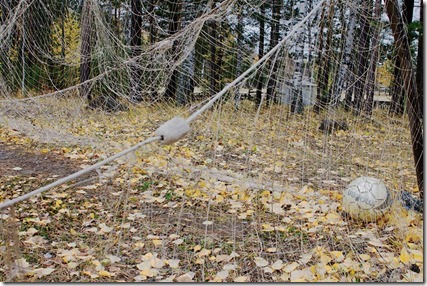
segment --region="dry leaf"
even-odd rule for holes
[[[193,280],[195,273],[193,272],[189,272],[187,273],[186,273],[176,278],[176,281],[179,282],[193,282]]]
[[[100,270],[98,273],[99,276],[102,277],[111,277],[115,275],[105,270]]]
[[[400,254],[399,258],[402,263],[407,264],[408,264],[410,260],[410,256],[405,247],[403,247]]]
[[[241,276],[237,277],[232,281],[237,282],[247,282],[249,281],[249,277],[247,276]]]
[[[167,262],[172,269],[175,269],[179,267],[179,264],[180,260],[178,259],[170,259],[172,260],[168,260]]]
[[[117,262],[121,261],[121,258],[118,257],[113,255],[107,255],[106,257],[109,259],[112,264],[113,264]]]
[[[371,259],[371,256],[370,256],[366,254],[360,254],[359,256],[363,261],[367,261]]]
[[[295,270],[299,265],[297,262],[293,262],[287,265],[283,268],[283,271],[289,273]]]
[[[264,267],[268,265],[269,264],[268,261],[261,257],[255,257],[254,261],[257,266],[260,267]]]
[[[56,270],[55,269],[50,267],[48,268],[39,268],[32,271],[32,272],[36,277],[40,278],[47,275],[51,274],[51,273]]]
[[[282,269],[283,265],[283,261],[279,259],[275,261],[271,266],[271,268],[275,270],[279,270]]]
[[[145,269],[140,271],[140,275],[144,276],[151,277],[157,276],[159,272],[158,270],[153,268],[148,268],[150,269]]]
[[[227,270],[222,270],[224,271],[220,271],[216,274],[216,278],[217,277],[222,280],[224,280],[228,277],[229,273],[229,271]]]

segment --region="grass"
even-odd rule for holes
[[[249,281],[295,281],[297,272],[312,268],[316,274],[304,277],[300,281],[387,281],[383,271],[395,270],[402,274],[395,281],[415,279],[409,265],[423,266],[416,254],[422,250],[422,216],[397,206],[388,214],[374,223],[365,223],[351,220],[342,213],[340,192],[352,179],[364,175],[379,177],[391,189],[404,189],[417,193],[406,118],[389,118],[385,110],[376,110],[370,120],[355,117],[343,111],[323,111],[319,116],[307,109],[304,115],[290,115],[285,106],[275,106],[262,110],[257,119],[252,103],[244,101],[238,111],[226,103],[208,112],[191,124],[192,131],[181,141],[171,146],[149,145],[109,166],[99,169],[93,181],[74,187],[58,187],[33,200],[19,204],[16,208],[20,238],[19,253],[14,254],[16,259],[22,257],[30,264],[25,275],[11,276],[10,261],[0,260],[0,275],[10,281],[79,281],[84,282],[119,281],[156,281],[194,271],[194,281],[215,281],[217,275],[228,264],[236,265],[225,280],[230,281],[240,276],[247,276]],[[77,166],[89,165],[147,138],[163,122],[176,115],[188,116],[188,110],[166,104],[144,105],[114,114],[86,110],[81,104],[72,105],[72,97],[54,100],[44,99],[39,102],[37,117],[27,106],[17,106],[20,119],[32,118],[32,129],[23,123],[17,132],[4,125],[0,126],[0,140],[36,152],[55,152]],[[16,184],[21,181],[34,187],[50,182],[48,174],[40,174],[35,181],[19,175],[1,178],[0,194],[4,199],[16,193]],[[179,268],[172,268],[166,263],[155,276],[144,276],[138,266],[149,253],[164,261],[179,258]],[[326,135],[318,130],[319,122],[324,116],[347,119],[349,130]],[[272,272],[254,264],[255,257],[264,257],[271,265],[278,259],[283,260],[284,268]],[[56,270],[47,276],[37,277],[32,270],[52,267]],[[2,239],[10,230],[10,217],[2,216]],[[299,266],[292,272],[286,272],[284,267],[299,261]],[[403,249],[408,249],[410,261],[400,259]],[[345,259],[331,257],[331,251],[341,251]],[[369,244],[381,240],[387,246],[374,248]],[[47,130],[48,138],[36,139],[41,130]],[[381,255],[391,254],[391,260],[381,260]],[[120,261],[109,261],[109,255],[118,256]],[[309,261],[301,262],[303,255],[312,255]],[[36,240],[37,236],[43,237],[47,242]],[[2,240],[1,248],[10,247]],[[33,226],[38,233],[27,231]],[[16,119],[13,114],[7,114],[9,119]],[[33,253],[34,246],[41,250]],[[106,271],[114,276],[104,276]]]

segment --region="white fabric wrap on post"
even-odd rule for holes
[[[161,125],[155,132],[156,136],[161,136],[161,138],[160,142],[163,144],[171,144],[179,140],[187,134],[190,130],[190,128],[186,120],[180,117],[175,117]]]

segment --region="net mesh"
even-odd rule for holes
[[[315,1],[139,1],[52,1],[1,1],[0,99],[0,157],[4,157],[0,190],[2,200],[14,198],[110,156],[151,136],[158,126],[175,116],[188,117],[280,43],[279,48],[233,86],[228,85],[223,97],[191,123],[191,132],[183,139],[171,146],[151,144],[76,180],[1,212],[1,247],[0,276],[3,281],[365,281],[413,281],[420,278],[407,265],[422,265],[422,222],[419,214],[404,209],[395,201],[391,211],[374,223],[357,222],[345,216],[341,206],[341,190],[358,176],[371,176],[382,180],[390,190],[417,191],[407,116],[390,116],[388,107],[391,103],[388,89],[398,88],[392,79],[396,56],[388,21],[379,1],[369,1],[363,6],[357,1]],[[46,160],[45,167],[38,167],[30,161]],[[403,102],[393,110],[406,109]]]

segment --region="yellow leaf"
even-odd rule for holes
[[[416,262],[421,262],[422,264],[423,260],[423,252],[418,250],[409,250],[411,254],[411,256],[415,261]]]
[[[200,251],[198,255],[200,257],[202,257],[207,256],[211,254],[211,250],[205,249],[204,249]]]
[[[201,246],[200,245],[196,245],[194,248],[195,253],[196,252],[200,250],[201,248]]]
[[[329,263],[332,259],[331,257],[324,253],[321,253],[320,257],[320,261],[324,264],[325,264]]]
[[[402,263],[407,264],[410,260],[410,256],[405,247],[403,247],[400,254],[399,258]]]
[[[366,254],[360,254],[359,256],[363,261],[367,261],[371,259],[371,256],[370,256]]]
[[[332,251],[331,254],[332,257],[335,262],[339,262],[343,261],[345,257],[344,256],[342,252],[340,251]]]
[[[102,277],[109,277],[113,276],[113,274],[109,272],[104,270],[100,270],[98,273],[99,276]]]
[[[140,271],[140,275],[149,277],[153,277],[157,275],[159,271],[157,269],[149,268],[150,269],[145,269]]]
[[[237,277],[232,281],[237,282],[248,282],[249,278],[248,276],[240,276],[238,277]]]
[[[153,246],[161,246],[162,244],[162,240],[159,240],[155,239],[153,241],[152,239],[152,243],[155,245]]]

